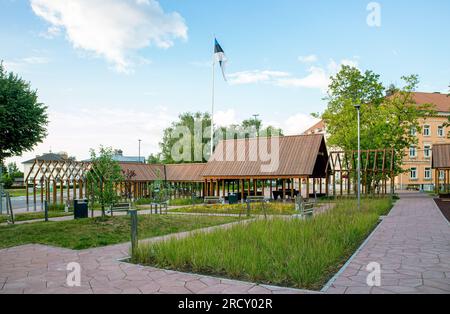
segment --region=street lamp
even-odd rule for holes
[[[141,139],[137,140],[139,141],[139,150],[138,163],[141,163],[141,158],[140,160],[141,156],[141,144],[142,140]]]
[[[358,148],[357,169],[357,183],[358,203],[358,209],[362,208],[361,207],[361,146],[360,125],[360,113],[361,105],[355,103],[354,107],[356,108],[357,112],[358,135]]]

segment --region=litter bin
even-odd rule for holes
[[[238,204],[238,198],[237,194],[229,194],[228,197],[229,204]]]
[[[82,199],[84,200],[74,200],[74,207],[73,205],[74,211],[74,219],[84,219],[89,217],[88,210],[88,200],[86,199]]]

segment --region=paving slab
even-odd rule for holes
[[[393,294],[401,294],[450,293],[450,226],[442,214],[432,198],[422,193],[400,193],[400,199],[390,213],[383,221],[361,249],[328,287],[325,292],[335,294],[376,294],[380,293]],[[381,286],[369,288],[367,284],[369,273],[366,269],[367,265],[373,262],[380,264],[381,268]]]

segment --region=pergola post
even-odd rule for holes
[[[284,178],[282,181],[282,194],[283,202],[285,201],[286,195],[286,189],[285,185],[286,181]]]
[[[310,176],[306,177],[306,198],[309,199],[310,191],[310,179],[309,177]]]
[[[56,205],[57,203],[57,185],[56,180],[53,180],[53,204]]]

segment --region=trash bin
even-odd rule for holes
[[[88,208],[88,200],[86,199],[82,199],[84,200],[74,200],[74,207],[73,205],[74,211],[74,219],[84,219],[89,217]]]
[[[229,204],[238,204],[238,198],[237,194],[229,194],[228,197]]]

